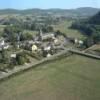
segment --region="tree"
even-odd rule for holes
[[[3,63],[8,63],[8,59],[9,61],[8,56],[8,55],[6,51],[5,49],[4,51],[3,47],[1,52],[0,50],[0,61]]]
[[[27,32],[25,33],[23,32],[20,36],[20,41],[28,40],[32,40],[33,39],[33,35],[32,34]]]
[[[25,52],[20,52],[22,53],[17,54],[16,58],[16,62],[18,65],[22,65],[26,63],[29,63],[30,61]]]
[[[22,32],[21,28],[16,25],[11,25],[13,26],[8,26],[4,28],[4,32],[3,37],[6,37],[10,43],[11,42],[12,44],[16,44],[14,43],[17,42],[18,36],[20,33],[21,32]]]
[[[57,35],[61,35],[62,34],[60,30],[57,30],[55,34],[57,37]]]
[[[87,47],[89,47],[93,45],[94,44],[94,40],[93,37],[90,37],[84,40],[84,45]]]
[[[18,54],[16,60],[18,65],[22,65],[26,62],[25,61],[24,57],[22,57],[19,55]]]
[[[82,33],[88,37],[88,39],[84,42],[87,44],[84,44],[88,46],[87,47],[95,43],[100,43],[100,12],[98,13],[92,17],[89,18],[84,20],[85,21],[77,21],[72,24],[71,28],[77,29],[81,31]]]
[[[54,30],[52,26],[48,26],[47,29],[48,32],[53,32]]]
[[[93,38],[95,43],[99,43],[98,42],[100,43],[100,33],[96,33],[98,34],[94,34]]]

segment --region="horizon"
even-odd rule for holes
[[[27,8],[23,9],[11,8],[2,8],[4,9],[0,8],[0,10],[30,10],[34,9],[45,10],[50,10],[54,9],[65,10],[73,10],[83,8],[87,8],[100,9],[100,8],[92,7],[80,7],[76,8]]]
[[[100,1],[98,0],[93,1],[95,0],[87,0],[89,1],[83,0],[76,0],[78,1],[74,0],[67,1],[65,0],[58,0],[60,1],[56,0],[33,0],[35,1],[31,0],[1,0],[0,5],[0,9],[15,9],[19,10],[32,9],[75,9],[83,7],[89,7],[96,8],[100,8]]]

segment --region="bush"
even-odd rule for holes
[[[18,65],[22,65],[26,63],[29,63],[30,61],[27,55],[23,52],[24,53],[21,53],[17,54],[16,61]]]

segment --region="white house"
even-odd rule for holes
[[[79,40],[79,44],[82,45],[85,43],[81,40]]]
[[[4,50],[2,49],[6,50],[9,49],[10,46],[7,42],[6,44],[4,38],[0,38],[0,50]]]
[[[48,53],[47,56],[47,58],[51,57],[52,55]]]
[[[5,43],[4,38],[0,38],[0,46],[3,46]]]
[[[83,45],[85,43],[81,40],[78,40],[77,38],[74,40],[75,44]]]
[[[10,57],[12,58],[16,58],[16,54],[11,54]]]
[[[50,51],[51,50],[51,46],[46,46],[48,47],[44,47],[45,52],[46,51]]]
[[[5,44],[3,47],[4,50],[10,49],[8,48],[10,47],[9,44]]]
[[[38,49],[37,45],[33,44],[35,45],[32,45],[32,51],[37,51]]]
[[[78,43],[78,39],[76,37],[74,41],[75,43],[76,45]]]

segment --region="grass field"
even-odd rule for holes
[[[2,34],[4,29],[6,26],[4,25],[0,25],[0,38]]]
[[[23,33],[28,33],[32,35],[36,35],[38,32],[37,31],[25,30],[24,29]]]
[[[69,21],[65,20],[67,21],[62,22],[57,25],[54,26],[54,30],[57,31],[55,30],[60,30],[62,32],[67,34],[67,36],[76,38],[83,39],[86,37],[84,36],[83,36],[81,32],[77,30],[72,29],[68,28],[71,26],[72,22],[73,21]]]
[[[11,78],[5,81],[0,83],[0,100],[100,100],[100,61],[76,55],[74,55],[67,58],[47,64],[40,66],[34,69],[32,69],[17,76]]]

